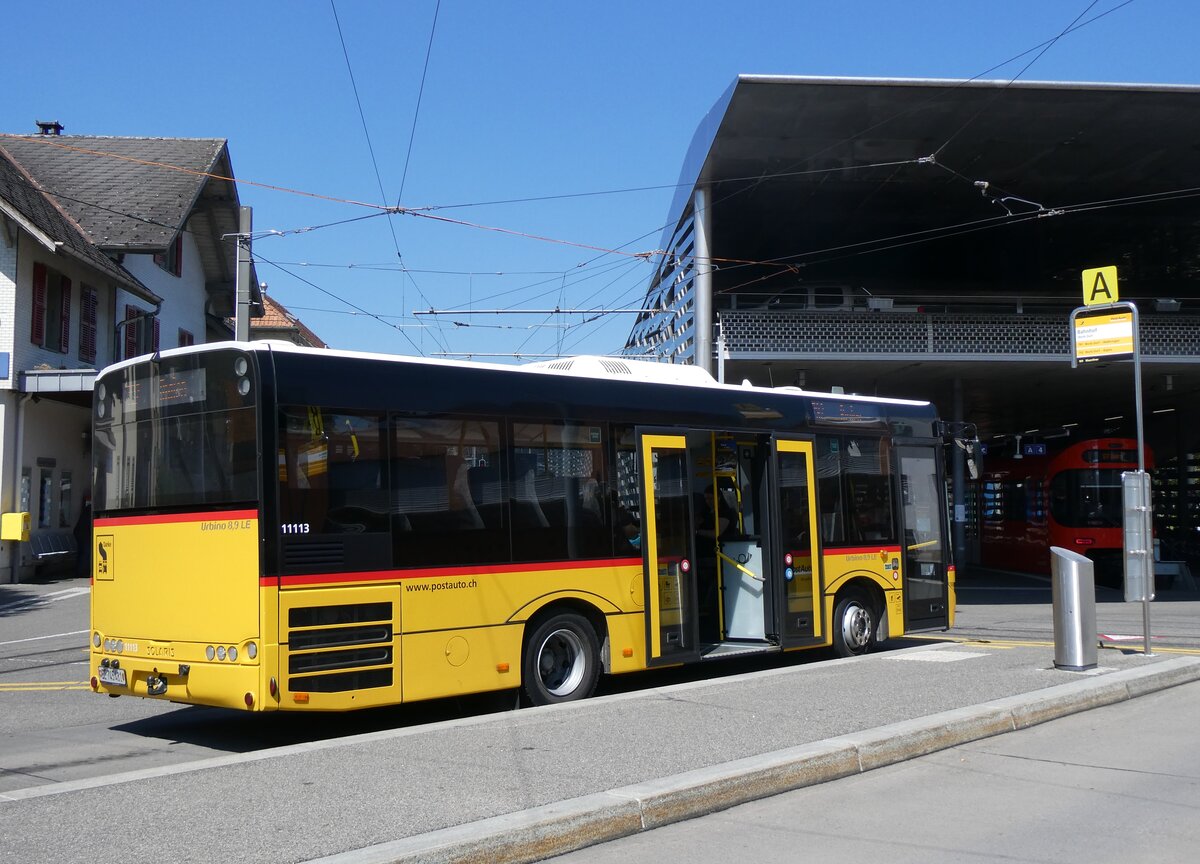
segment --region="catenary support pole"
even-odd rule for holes
[[[249,341],[249,333],[251,294],[251,254],[250,250],[252,225],[252,208],[243,205],[239,210],[239,226],[237,238],[238,258],[237,262],[236,281],[235,340],[240,341]]]

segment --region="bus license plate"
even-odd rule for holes
[[[104,684],[120,686],[127,686],[126,669],[103,667],[99,667],[98,672],[98,679]]]

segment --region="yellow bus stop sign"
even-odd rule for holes
[[[1115,303],[1119,301],[1117,270],[1116,265],[1082,270],[1083,302],[1085,306],[1104,305]]]

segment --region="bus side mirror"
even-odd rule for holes
[[[966,453],[966,464],[971,480],[977,480],[979,475],[978,468],[975,457],[977,441],[973,440],[967,440],[957,437],[953,439],[955,444]]]

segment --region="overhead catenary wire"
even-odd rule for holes
[[[330,0],[330,4],[363,130],[378,186],[381,200],[386,207],[388,199],[379,168],[353,70],[348,50],[337,11],[335,0]],[[392,217],[394,210],[386,210],[388,217],[387,222],[396,256],[399,261],[403,261],[395,226]],[[407,278],[417,290],[423,301],[428,302],[422,290],[410,273],[404,273],[402,279]],[[404,166],[404,176],[407,177],[408,163],[407,157]],[[412,133],[415,137],[416,118],[414,117]],[[421,92],[424,87],[424,72],[421,81]],[[413,137],[410,136],[409,151],[411,151]],[[435,340],[439,339],[440,333],[433,333]],[[432,46],[432,32],[430,38],[430,49]],[[444,341],[440,347],[446,348]],[[425,61],[427,68],[428,54]],[[406,305],[402,300],[402,307]],[[402,178],[401,189],[404,182]]]
[[[198,176],[204,176],[272,191],[299,195],[327,201],[400,213],[415,212],[420,208],[409,209],[376,204],[250,180],[221,175],[166,163],[70,145],[53,139],[58,136],[28,136],[9,133],[0,133],[0,138],[20,138],[26,140],[36,140],[41,144],[93,155],[178,171]],[[830,145],[806,158],[811,159],[833,148],[853,141],[881,126],[917,110],[941,93],[964,86],[1035,51],[1046,48],[1063,37],[1084,28],[1130,4],[1134,0],[1125,0],[1115,6],[1084,21],[1073,24],[1056,36],[1015,55],[975,75],[931,95],[929,100],[897,113]],[[755,180],[763,182],[777,176],[784,176],[794,172],[787,171],[758,175]],[[860,166],[844,166],[836,169],[819,169],[815,172],[856,169]],[[636,187],[627,191],[641,191],[643,187]],[[743,189],[729,194],[735,195],[748,190]],[[430,45],[434,33],[431,27]],[[656,232],[650,231],[642,238]],[[421,85],[423,92],[424,72]],[[660,231],[670,226],[663,225]],[[428,55],[427,51],[426,70],[428,65]]]
[[[963,230],[959,227],[970,223],[958,223],[958,226],[944,226],[941,228],[933,229],[923,238],[912,238],[912,243],[921,242],[932,242],[942,238],[953,236]],[[894,245],[909,245],[903,241],[896,243],[891,247],[884,244],[895,240],[895,238],[877,238],[876,240],[867,242],[874,245],[868,246],[864,246],[861,250],[855,251],[851,254],[871,254],[876,251],[881,251],[885,248],[894,248]],[[1072,32],[1114,11],[1122,6],[1127,5],[1127,3],[1123,3],[1118,6],[1080,24],[1076,27],[1068,28],[1064,33],[1068,32]],[[771,264],[779,265],[785,263],[780,261],[764,262],[736,262],[730,261],[725,269],[730,269],[737,266],[749,266],[754,263]],[[830,247],[829,249],[821,250],[810,250],[800,254],[808,256],[819,256],[823,254],[830,254],[837,251],[842,251],[835,247]],[[1154,201],[1161,201],[1170,200],[1166,193],[1154,193],[1154,197],[1150,196],[1146,196],[1146,200],[1144,203],[1151,203]],[[1102,209],[1103,206],[1127,206],[1134,203],[1143,203],[1135,201],[1127,201],[1123,203],[1115,203],[1104,205],[1097,203],[1092,204],[1092,209]],[[996,227],[1006,223],[1006,217],[997,217]],[[779,172],[779,175],[762,175],[759,179],[765,180],[772,176],[779,176],[788,172]],[[1054,40],[1050,40],[1037,47],[1047,47],[1052,44]],[[1189,197],[1187,193],[1181,193],[1175,197]],[[1083,212],[1082,206],[1078,206],[1074,212]],[[384,211],[379,213],[371,214],[372,216],[377,215],[384,215]],[[1055,39],[1061,38],[1063,34],[1062,32]],[[607,252],[601,252],[601,255],[608,254]],[[303,229],[294,229],[298,232]],[[349,202],[352,203],[362,203],[360,202]],[[598,193],[602,195],[608,193]],[[451,207],[457,205],[447,205]],[[1016,55],[1019,57],[1025,55]],[[848,166],[852,168],[857,166]],[[986,72],[980,74],[987,74]],[[414,270],[411,272],[418,272]]]
[[[388,327],[399,332],[420,355],[424,357],[424,352],[411,337],[400,327],[386,320],[380,315],[373,313],[313,282],[291,271],[256,252],[254,256],[255,260],[271,266],[291,277],[350,307],[356,311],[374,319]]]
[[[1010,223],[1014,218],[1010,213],[987,218],[942,226],[846,244],[799,252],[770,259],[754,260],[713,257],[713,263],[729,265],[722,268],[727,271],[739,267],[759,265],[790,265],[790,262],[802,258],[849,250],[858,250],[853,254],[867,254],[887,248],[895,248],[896,242],[914,238],[913,242],[930,242],[961,233],[976,226],[995,227]],[[1200,195],[1200,187],[1187,187],[1179,189],[1166,190],[1129,196],[1045,207],[1035,213],[1026,215],[1037,217],[1048,215],[1067,215],[1119,207],[1150,204],[1186,199]],[[30,188],[55,198],[95,208],[123,217],[173,230],[178,227],[136,214],[123,211],[83,199],[43,188],[35,184],[22,181]],[[354,264],[338,265],[312,264],[305,262],[275,262],[262,259],[280,269],[286,266],[336,266],[351,269],[384,269],[376,265],[358,265]],[[441,272],[463,275],[489,275],[487,271],[413,271],[418,272]],[[935,162],[937,166],[968,182],[974,181],[940,162]],[[545,274],[554,276],[555,283],[563,271],[519,271],[530,275]],[[342,224],[383,214],[378,213],[330,224]],[[267,232],[276,236],[286,236],[289,231]],[[584,262],[571,270],[582,269],[592,262]],[[524,286],[501,294],[516,292],[530,286]],[[639,255],[631,256],[640,260],[643,256]],[[0,133],[1,138],[7,133]]]
[[[1040,51],[1001,88],[992,94],[990,98],[934,151],[934,157],[940,155],[943,150],[999,98],[1004,94],[1007,89],[1037,62],[1093,8],[1099,0],[1091,0],[1088,6],[1057,35],[1043,45]]]

